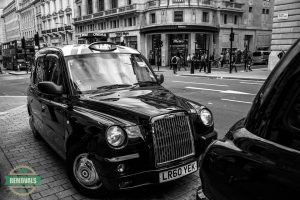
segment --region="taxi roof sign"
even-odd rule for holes
[[[88,48],[91,50],[100,51],[113,51],[117,49],[116,44],[111,42],[96,42],[91,44],[90,44]]]

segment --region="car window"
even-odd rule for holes
[[[267,56],[271,53],[269,52],[263,52],[264,53],[262,54]]]
[[[33,83],[38,84],[40,82],[42,82],[44,78],[44,62],[45,58],[43,55],[41,58],[40,56],[37,60],[36,64],[35,77],[35,82]]]
[[[271,121],[270,126],[271,124],[269,135],[269,139],[275,142],[300,151],[300,74],[296,75],[290,80],[288,84],[293,84],[289,86],[289,92],[285,92],[281,101],[278,107],[277,106],[278,111],[274,113],[275,115],[274,119]]]
[[[261,52],[254,52],[253,55],[254,57],[261,56]]]
[[[132,85],[138,82],[145,82],[149,81],[152,82],[156,81],[154,75],[145,61],[140,55],[134,54],[124,54],[106,53],[101,54],[95,54],[70,56],[66,57],[67,66],[70,73],[73,84],[76,89],[78,93],[83,93],[91,91],[96,90],[101,87],[105,86],[121,84],[126,85]]]
[[[47,65],[45,65],[45,71],[44,69],[45,74],[44,77],[44,81],[50,81],[58,85],[62,85],[62,74],[59,66],[59,62],[57,58],[53,57],[48,57],[46,63],[47,61]]]

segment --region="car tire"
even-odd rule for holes
[[[39,140],[43,139],[42,138],[40,134],[36,129],[34,126],[33,120],[34,120],[32,115],[30,113],[29,116],[29,122],[32,132],[33,135],[35,139]]]
[[[86,196],[91,197],[102,197],[106,196],[108,192],[104,185],[101,181],[99,174],[99,170],[95,166],[92,160],[89,159],[89,153],[86,149],[84,145],[77,144],[70,147],[67,154],[67,172],[70,180],[72,184],[77,190],[77,191]]]

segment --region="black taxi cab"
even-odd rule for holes
[[[278,63],[269,76],[254,99],[253,104],[247,116],[233,125],[223,139],[214,141],[207,149],[203,156],[200,169],[201,187],[198,198],[208,200],[276,200],[287,199],[294,200],[299,199],[300,189],[300,38]]]
[[[161,85],[164,80],[163,75],[156,75],[143,55],[136,50],[126,47],[107,42],[99,42],[88,45],[68,45],[60,48],[56,47],[49,47],[42,49],[36,53],[34,66],[32,70],[31,81],[28,90],[28,112],[30,119],[30,124],[33,134],[37,138],[42,138],[62,157],[66,160],[67,172],[72,183],[79,192],[88,196],[100,196],[111,190],[120,190],[134,188],[140,186],[168,182],[195,172],[199,167],[199,158],[209,143],[217,137],[214,127],[213,118],[209,109],[197,103],[175,95]]]

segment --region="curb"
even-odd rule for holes
[[[202,77],[214,79],[228,79],[243,80],[249,80],[260,81],[264,81],[267,79],[265,78],[259,78],[243,77],[233,77],[217,76],[218,75],[214,76],[199,75],[193,74],[183,74],[178,76],[187,76],[198,77]]]
[[[9,74],[14,75],[24,75],[29,74],[31,73],[21,72],[8,72]]]

